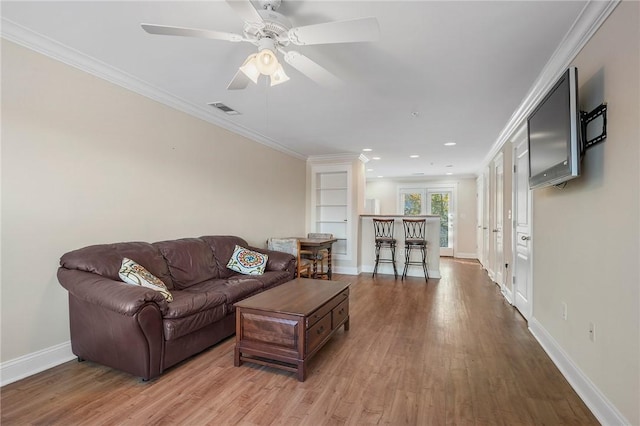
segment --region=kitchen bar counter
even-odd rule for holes
[[[380,215],[366,214],[360,216],[360,257],[359,262],[362,273],[372,273],[375,265],[375,244],[373,218],[390,219],[395,219],[394,234],[397,241],[396,254],[396,264],[399,280],[404,266],[404,231],[402,219],[418,219],[425,218],[427,222],[426,236],[427,244],[427,263],[430,278],[440,278],[440,272],[439,268],[440,260],[439,234],[440,224],[440,217],[436,215],[405,216],[401,215]],[[418,266],[409,266],[407,276],[424,277],[423,269]],[[389,263],[381,263],[378,268],[378,274],[393,274],[393,266]],[[412,260],[418,260],[420,255],[418,250],[412,250]],[[383,249],[380,257],[390,257],[390,249]]]

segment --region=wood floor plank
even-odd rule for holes
[[[309,363],[307,381],[299,383],[293,373],[255,365],[233,366],[233,337],[170,369],[157,379],[148,382],[90,362],[70,362],[1,388],[1,424],[6,425],[148,425],[365,425],[369,424],[414,425],[535,425],[539,424],[596,425],[597,421],[528,331],[526,322],[505,300],[477,262],[442,258],[441,266],[442,279],[425,281],[420,278],[395,279],[391,276],[379,275],[373,280],[369,275],[351,276],[334,274],[334,279],[350,281],[350,330],[338,332]]]

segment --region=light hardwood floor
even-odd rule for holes
[[[341,331],[311,360],[307,381],[299,383],[293,373],[248,364],[233,367],[233,337],[171,369],[158,379],[145,383],[134,377],[90,362],[71,362],[1,388],[1,425],[46,424],[73,425],[174,424],[313,425],[340,424],[481,425],[560,424],[585,425],[599,424],[528,331],[524,320],[501,296],[499,290],[475,261],[444,259],[441,264],[442,279],[425,282],[423,278],[410,278],[404,281],[381,275],[374,279],[368,274],[358,276],[334,275],[334,279],[351,281],[350,314],[351,331]]]

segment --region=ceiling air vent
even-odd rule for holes
[[[207,104],[214,107],[220,110],[229,115],[240,115],[239,111],[234,110],[226,105],[220,102],[214,102]]]

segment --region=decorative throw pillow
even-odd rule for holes
[[[119,276],[123,282],[133,285],[137,285],[149,288],[159,292],[163,295],[168,302],[173,301],[173,297],[163,282],[148,271],[145,268],[134,261],[125,257],[122,262],[121,268],[119,272]]]
[[[267,264],[268,256],[264,254],[246,249],[240,246],[236,245],[233,253],[226,267],[241,274],[252,275],[259,275],[263,274]]]

